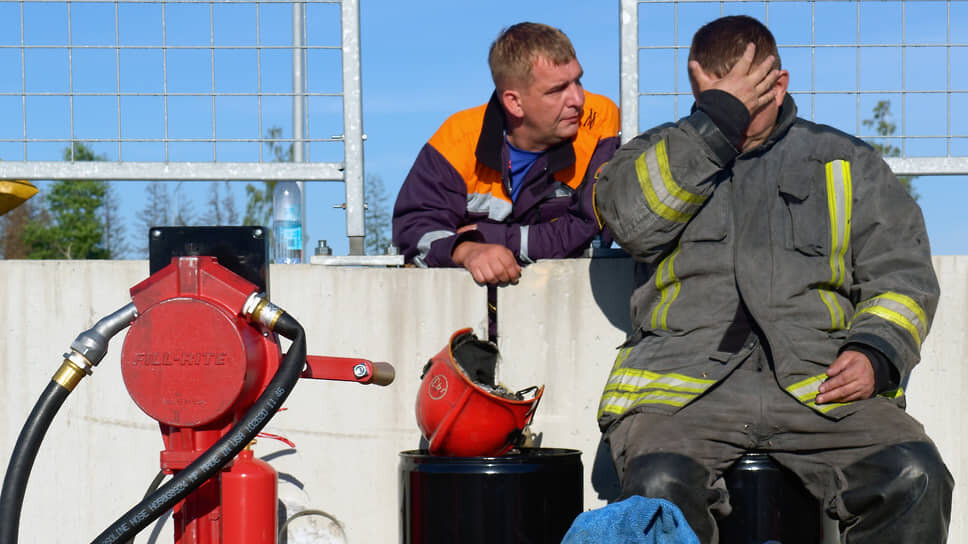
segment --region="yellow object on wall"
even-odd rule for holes
[[[15,208],[34,195],[38,192],[37,188],[29,182],[25,180],[0,180],[0,216]]]

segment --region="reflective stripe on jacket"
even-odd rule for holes
[[[494,94],[489,103],[454,114],[440,128],[422,149],[402,186],[394,208],[393,239],[408,263],[431,267],[454,266],[450,255],[458,241],[469,240],[505,245],[523,265],[542,258],[562,258],[580,255],[600,229],[593,210],[592,187],[599,168],[611,157],[618,145],[619,111],[612,101],[603,96],[585,92],[585,102],[579,132],[574,138],[546,151],[529,169],[516,202],[511,203],[508,153],[505,138],[505,114]],[[476,230],[458,234],[459,227],[477,224]]]
[[[937,303],[939,292],[921,211],[875,150],[865,143],[832,128],[798,119],[792,97],[785,97],[776,128],[764,145],[737,155],[706,114],[699,110],[678,122],[649,130],[621,148],[602,171],[596,190],[597,212],[621,246],[648,268],[649,280],[633,293],[632,321],[638,332],[616,360],[600,403],[599,422],[603,429],[631,410],[673,413],[727,376],[753,348],[749,345],[727,349],[730,332],[744,303],[769,345],[779,385],[805,405],[836,419],[856,411],[856,403],[815,405],[814,401],[827,369],[847,342],[876,347],[896,368],[903,380],[915,365]],[[903,407],[903,390],[885,393]]]

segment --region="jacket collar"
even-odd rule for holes
[[[504,174],[506,169],[504,156],[506,121],[506,117],[495,90],[486,107],[481,132],[475,154],[478,161],[488,167]],[[555,146],[546,151],[542,156],[547,162],[548,171],[555,172],[568,168],[575,163],[575,153],[571,139]]]
[[[771,146],[783,137],[795,121],[797,114],[797,107],[791,95],[786,94],[780,107],[777,117],[777,123],[772,132],[763,145]]]

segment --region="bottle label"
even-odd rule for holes
[[[302,230],[300,226],[287,226],[279,229],[279,234],[284,242],[284,247],[288,250],[302,250]]]

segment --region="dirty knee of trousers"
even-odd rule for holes
[[[848,521],[846,533],[855,537],[848,542],[867,542],[866,536],[872,539],[890,534],[895,536],[885,541],[882,537],[879,542],[945,542],[950,515],[953,480],[934,445],[928,442],[910,442],[890,446],[845,468],[848,489],[842,495],[843,505],[853,519]]]
[[[638,495],[653,498],[662,498],[670,501],[680,509],[701,542],[711,542],[717,532],[715,522],[710,511],[712,505],[726,502],[723,491],[709,488],[709,471],[693,459],[684,455],[669,453],[655,453],[635,457],[628,462],[622,484],[622,498]]]

